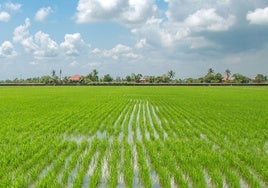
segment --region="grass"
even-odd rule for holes
[[[45,187],[51,185],[57,187],[68,186],[81,187],[85,185],[95,187],[99,185],[114,187],[122,184],[128,187],[137,186],[150,187],[156,185],[163,187],[176,185],[183,187],[222,187],[226,184],[232,187],[240,187],[246,185],[253,187],[268,187],[268,87],[170,87],[166,86],[158,87],[108,87],[0,87],[0,167],[0,186],[23,187],[30,186]],[[89,164],[95,164],[93,173],[89,173]],[[107,169],[102,166],[106,162]],[[102,172],[105,168],[109,172]]]

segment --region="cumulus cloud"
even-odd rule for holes
[[[47,16],[53,12],[52,8],[50,7],[44,7],[40,9],[36,12],[35,16],[35,20],[39,22],[41,22],[45,20]]]
[[[201,31],[205,30],[212,31],[225,31],[229,29],[234,23],[235,22],[235,18],[233,15],[229,15],[228,18],[224,18],[220,16],[216,13],[216,9],[212,9],[214,8],[210,9],[203,9],[199,10],[193,14],[188,16],[184,21],[186,25],[194,29],[194,30]]]
[[[120,56],[124,56],[125,54],[130,53],[131,49],[130,47],[120,44],[117,45],[113,48],[109,50],[104,50],[103,55],[105,57],[111,57],[116,60],[119,59]]]
[[[75,67],[79,65],[80,64],[76,61],[74,61],[69,64],[71,67]]]
[[[155,11],[157,11],[157,8],[153,0],[109,0],[111,1],[103,0],[79,0],[77,7],[77,11],[75,17],[77,23],[85,23],[94,21],[105,20],[117,21],[118,22],[126,25],[131,24],[140,23],[144,21],[148,18],[152,16]]]
[[[20,10],[20,9],[22,5],[18,3],[6,2],[8,3],[5,3],[6,10],[7,9],[12,11],[16,11]]]
[[[13,57],[17,55],[16,50],[15,52],[14,47],[12,43],[8,41],[4,41],[0,46],[0,57],[9,58],[9,57]]]
[[[142,39],[138,42],[136,43],[135,48],[137,49],[141,49],[145,47],[147,43],[146,39],[144,38]]]
[[[0,21],[4,22],[8,22],[10,19],[10,14],[8,12],[2,11],[4,12],[0,12]]]
[[[49,35],[41,31],[39,31],[35,34],[34,39],[34,41],[37,47],[34,51],[34,55],[37,57],[53,57],[58,55],[58,45],[55,41],[51,39]]]
[[[116,46],[111,49],[107,50],[108,49],[103,50],[96,48],[95,49],[91,51],[91,55],[92,55],[100,59],[103,58],[112,58],[113,60],[124,59],[136,59],[142,57],[139,54],[135,53],[131,47],[121,44],[117,44]]]
[[[63,50],[67,56],[78,56],[84,48],[85,47],[85,43],[82,38],[80,33],[75,33],[73,34],[66,34],[64,38],[65,40],[60,45]]]
[[[253,11],[249,11],[246,17],[248,21],[252,24],[263,25],[268,25],[268,7],[261,9],[260,8]]]
[[[26,38],[28,35],[29,37],[29,33],[28,29],[30,26],[31,25],[30,20],[31,19],[27,18],[26,17],[24,25],[21,25],[16,28],[15,29],[13,33],[13,41],[15,42],[19,42]]]
[[[13,41],[15,42],[19,42],[24,48],[26,52],[31,53],[33,54],[35,58],[53,57],[58,55],[58,45],[55,41],[50,38],[49,34],[47,34],[41,31],[38,31],[34,36],[30,35],[30,33],[28,29],[30,26],[30,20],[27,18],[25,21],[24,25],[21,25],[16,28],[15,29],[13,33]]]

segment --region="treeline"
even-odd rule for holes
[[[215,73],[211,67],[207,73],[207,74],[201,77],[197,78],[175,79],[175,71],[171,70],[164,74],[157,76],[153,75],[149,76],[144,76],[141,74],[134,74],[128,75],[124,78],[118,77],[113,78],[110,74],[106,74],[100,78],[97,70],[95,69],[87,75],[80,75],[68,76],[62,77],[62,71],[60,70],[58,75],[55,70],[52,70],[51,75],[45,75],[40,77],[36,77],[24,79],[20,79],[16,78],[13,80],[6,80],[0,81],[0,83],[23,84],[31,84],[29,83],[38,84],[60,85],[71,84],[76,84],[87,85],[91,84],[112,83],[114,84],[119,83],[133,83],[163,84],[192,84],[213,83],[211,84],[230,83],[244,84],[251,83],[268,83],[267,77],[262,74],[257,74],[254,78],[250,78],[244,75],[237,73],[231,74],[231,72],[228,68],[223,75],[220,73]]]

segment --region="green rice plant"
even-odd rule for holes
[[[100,154],[95,168],[94,171],[94,172],[90,180],[90,182],[89,186],[92,187],[97,187],[100,182],[102,166],[101,166],[107,149],[108,143],[105,139],[104,141],[100,141],[99,150]]]
[[[128,142],[124,142],[124,161],[122,169],[124,177],[125,186],[128,187],[132,187],[133,183],[134,172],[133,165],[133,155],[132,151],[131,146]]]

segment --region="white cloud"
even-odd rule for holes
[[[18,3],[6,2],[8,3],[5,3],[6,10],[7,9],[13,11],[18,11],[21,7],[22,5]]]
[[[61,46],[61,47],[64,51],[67,56],[78,56],[85,47],[86,46],[85,43],[82,38],[80,33],[76,33],[72,34],[66,34],[64,38],[65,38],[65,41],[59,45]]]
[[[74,61],[69,64],[71,67],[75,67],[79,65],[80,64],[76,61]]]
[[[30,35],[30,33],[28,29],[30,26],[30,20],[27,18],[24,25],[21,25],[16,28],[15,29],[13,33],[13,41],[16,42],[20,42],[20,43],[24,48],[26,52],[31,53],[33,54],[35,58],[39,58],[52,57],[57,56],[59,52],[58,45],[55,41],[51,39],[49,35],[41,31],[38,31],[34,36]]]
[[[103,50],[96,48],[95,49],[91,51],[91,58],[95,57],[96,58],[99,60],[105,58],[111,58],[114,60],[119,60],[121,59],[128,60],[141,58],[141,55],[138,54],[134,52],[134,51],[131,47],[121,44],[117,44],[114,48],[110,49],[105,49]]]
[[[96,54],[102,53],[100,52],[102,51],[98,48],[95,48],[95,49],[91,51],[91,53]]]
[[[147,43],[146,39],[144,38],[142,39],[137,43],[136,42],[135,48],[137,49],[141,49],[145,47]]]
[[[53,40],[52,40],[48,34],[41,32],[43,31],[38,31],[35,35],[34,40],[35,38],[35,44],[39,47],[34,51],[34,55],[37,57],[53,57],[58,55],[58,44]]]
[[[177,24],[173,23],[165,22],[161,19],[157,18],[152,18],[147,20],[147,22],[140,27],[133,29],[132,28],[132,33],[138,37],[146,40],[146,44],[147,44],[154,47],[171,47],[176,39],[175,37],[177,32],[177,29],[180,28]],[[141,44],[137,44],[139,45],[135,47],[141,47]]]
[[[252,24],[263,25],[267,25],[268,23],[268,7],[261,9],[257,9],[253,11],[249,11],[246,17],[248,21]]]
[[[152,13],[157,11],[157,8],[155,4],[154,6],[154,1],[150,0],[129,0],[129,3],[126,11],[124,12],[122,12],[122,18],[123,22],[130,22],[128,23],[134,22],[132,23],[140,22],[144,21],[153,15],[154,14]]]
[[[126,25],[140,23],[146,20],[153,15],[153,13],[158,10],[155,4],[154,5],[154,0],[108,0],[110,1],[104,0],[79,0],[77,7],[77,11],[75,17],[77,23],[85,23],[94,21],[105,20],[115,21],[122,24]]]
[[[2,12],[0,12],[0,21],[4,22],[8,22],[10,19],[10,14],[4,11]]]
[[[203,9],[199,10],[193,14],[188,16],[184,21],[186,25],[195,30],[200,31],[206,30],[211,31],[225,31],[229,29],[234,23],[235,22],[235,18],[233,15],[229,15],[226,19],[220,16],[216,13],[216,9],[212,9],[214,8],[210,9]]]
[[[40,64],[37,62],[33,61],[32,60],[29,64],[34,66]]]
[[[4,41],[0,46],[0,57],[9,58],[9,57],[13,57],[17,55],[16,50],[15,52],[14,47],[12,43],[8,41]]]
[[[44,21],[49,14],[53,12],[52,8],[50,7],[44,7],[40,9],[36,12],[35,16],[35,20],[39,22],[40,22]]]
[[[25,20],[25,24],[23,25],[21,25],[16,28],[15,29],[13,33],[13,41],[16,42],[21,42],[24,38],[29,36],[29,32],[28,29],[30,26],[31,25],[30,20],[31,19],[27,18]]]

